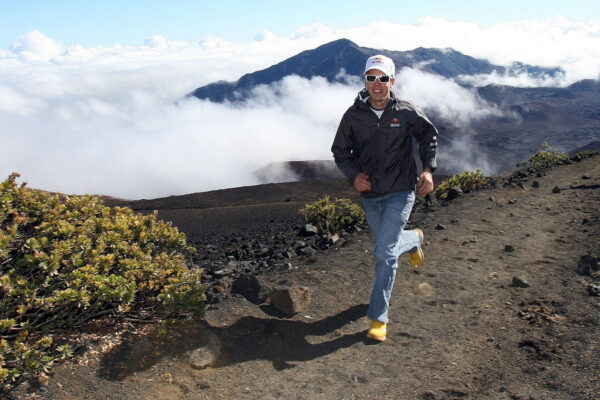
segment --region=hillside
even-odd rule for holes
[[[600,257],[600,158],[596,156],[574,164],[555,167],[540,176],[523,176],[505,185],[469,193],[445,205],[417,209],[410,224],[424,228],[426,263],[418,274],[410,270],[406,261],[399,270],[392,300],[388,342],[374,343],[366,340],[366,307],[372,275],[372,237],[367,229],[344,236],[343,241],[311,256],[296,256],[286,270],[266,269],[257,276],[267,286],[286,279],[311,288],[313,297],[307,309],[289,318],[279,314],[267,303],[257,305],[236,294],[229,294],[225,283],[223,295],[207,310],[205,321],[148,327],[92,325],[80,332],[89,339],[73,361],[60,367],[33,393],[28,393],[26,384],[10,395],[15,399],[218,399],[332,399],[597,399],[600,388],[599,328],[600,302],[591,288],[600,281],[591,258],[582,263],[582,256],[590,254]],[[235,189],[174,199],[172,208],[166,198],[152,204],[162,204],[161,216],[171,216],[194,241],[206,245],[198,250],[206,254],[212,230],[204,231],[207,226],[220,226],[213,242],[243,245],[270,235],[261,229],[272,226],[271,236],[285,242],[300,239],[296,236],[297,210],[303,202],[326,195],[347,195],[349,187],[342,181],[306,182]],[[223,348],[215,366],[199,370],[190,367],[190,353],[197,348],[214,347],[218,342]]]

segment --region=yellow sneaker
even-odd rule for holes
[[[367,336],[369,338],[377,341],[381,341],[381,342],[386,340],[387,329],[385,324],[378,321],[371,320],[371,327],[368,331]]]
[[[409,261],[411,266],[417,271],[422,265],[424,261],[424,253],[422,249],[423,242],[424,238],[423,230],[417,228],[417,229],[412,230],[416,233],[420,240],[420,245],[419,249],[415,252],[409,255]]]

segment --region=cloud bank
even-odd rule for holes
[[[344,30],[335,30],[320,24],[301,28],[291,37],[278,37],[264,30],[250,43],[231,43],[215,37],[206,37],[196,42],[174,42],[157,34],[147,39],[143,47],[86,47],[60,44],[37,30],[24,35],[9,48],[0,52],[0,179],[17,170],[32,187],[68,193],[96,193],[128,198],[149,198],[258,183],[251,173],[271,162],[331,158],[329,149],[341,115],[352,102],[361,85],[354,77],[348,77],[345,84],[332,84],[318,77],[309,80],[291,76],[276,84],[257,88],[252,98],[243,105],[219,104],[182,97],[197,87],[219,80],[236,80],[243,74],[268,67],[302,51],[342,37],[348,38],[363,46],[401,50],[423,47],[452,47],[469,55],[504,65],[517,61],[546,66],[561,66],[566,70],[565,81],[546,84],[564,85],[583,78],[597,78],[600,67],[600,21],[573,22],[557,17],[547,21],[518,21],[482,28],[476,24],[424,18],[411,25],[396,25],[385,22]],[[403,98],[411,99],[426,110],[465,126],[471,121],[498,112],[457,83],[406,68],[398,73],[397,88]],[[469,78],[474,85],[501,82],[525,86],[535,84],[528,76],[504,77],[491,75]]]

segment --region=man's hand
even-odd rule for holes
[[[367,192],[371,190],[371,185],[369,181],[369,176],[364,173],[359,173],[355,178],[354,180],[353,187],[360,192]]]
[[[418,189],[418,193],[422,195],[426,195],[433,192],[434,188],[432,173],[430,169],[426,168],[422,173],[419,178],[419,180],[417,185]],[[355,185],[356,187],[356,180]]]

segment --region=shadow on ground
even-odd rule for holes
[[[344,326],[363,317],[369,305],[361,304],[315,322],[281,319],[273,317],[264,318],[248,316],[240,318],[230,326],[211,326],[203,321],[187,321],[159,327],[153,333],[141,338],[130,337],[102,359],[98,375],[109,380],[120,381],[132,375],[149,369],[165,357],[182,357],[194,349],[207,345],[216,334],[224,347],[215,369],[233,364],[262,359],[271,361],[277,370],[295,367],[294,361],[301,362],[321,357],[365,340],[365,332],[361,331],[353,334],[342,334],[337,331]],[[321,340],[326,335],[326,340]]]

